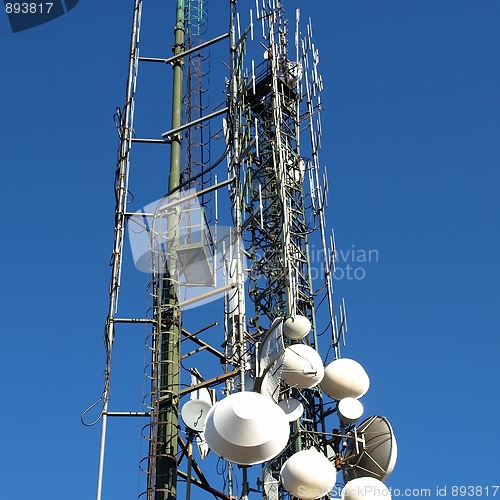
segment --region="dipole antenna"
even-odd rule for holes
[[[128,190],[130,159],[130,151],[132,146],[134,113],[134,98],[136,86],[139,53],[138,48],[141,21],[142,5],[142,0],[135,0],[130,45],[130,51],[126,89],[126,97],[123,113],[118,109],[115,116],[119,137],[118,157],[115,178],[115,197],[116,201],[115,212],[114,243],[111,265],[112,269],[111,274],[109,293],[109,309],[105,324],[104,341],[106,352],[106,364],[104,374],[104,389],[100,400],[85,411],[82,417],[82,422],[86,425],[83,419],[87,411],[102,401],[103,405],[99,417],[94,423],[101,419],[101,431],[96,494],[96,500],[101,500],[102,492],[103,476],[109,402],[112,350],[115,337],[115,325],[120,287],[126,226],[126,211],[128,199]]]
[[[230,133],[230,161],[229,170],[230,174],[235,180],[232,186],[231,199],[233,206],[233,215],[234,231],[238,240],[242,235],[242,192],[240,180],[241,172],[240,143],[239,137],[240,127],[240,122],[238,106],[238,100],[239,80],[242,60],[241,53],[241,46],[242,40],[236,38],[237,13],[236,8],[237,0],[230,0],[230,72],[228,114]],[[237,244],[234,250],[234,258],[237,308],[232,315],[236,338],[238,365],[240,372],[240,390],[245,391],[246,350],[245,331],[245,297],[243,266],[243,258],[241,245]]]

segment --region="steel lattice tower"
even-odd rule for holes
[[[338,318],[334,315],[332,274],[335,270],[335,242],[326,235],[327,176],[320,168],[322,78],[318,71],[319,56],[312,40],[311,22],[307,23],[306,36],[300,36],[298,10],[291,28],[280,0],[256,2],[256,8],[248,12],[248,25],[241,29],[243,14],[236,0],[226,2],[228,32],[213,36],[206,28],[210,23],[206,0],[175,0],[173,56],[149,57],[139,53],[143,0],[135,0],[125,104],[116,114],[119,143],[115,190],[116,194],[115,226],[109,311],[105,326],[106,365],[104,390],[100,400],[102,425],[97,500],[101,500],[107,423],[111,416],[143,417],[146,451],[139,467],[143,473],[141,498],[156,500],[190,499],[192,487],[200,488],[194,498],[246,499],[250,494],[274,500],[293,497],[280,483],[280,469],[293,454],[312,447],[328,457],[338,470],[353,466],[349,452],[341,448],[341,437],[359,446],[355,425],[341,423],[337,430],[327,421],[337,409],[335,401],[326,403],[319,385],[301,387],[285,383],[281,376],[286,348],[300,343],[337,361],[347,328],[344,304]],[[289,441],[278,455],[253,468],[225,463],[222,485],[216,484],[193,457],[193,443],[197,443],[202,460],[209,451],[197,429],[183,427],[180,412],[185,396],[212,397],[215,388],[225,397],[241,391],[257,391],[277,402],[289,397],[301,402],[303,414],[291,423]],[[116,412],[109,409],[112,351],[117,323],[143,324],[149,327],[146,341],[148,386],[141,411]],[[134,122],[138,68],[141,64],[169,65],[173,71],[170,122],[152,138],[143,137]],[[149,308],[142,319],[117,315],[127,223],[140,227],[147,247],[140,254],[131,239],[135,267],[150,273]],[[131,150],[135,142],[149,148],[163,146],[169,151],[157,182],[165,184],[159,201],[143,200],[144,210],[128,211]],[[311,324],[310,332],[299,340],[283,336],[285,319],[306,318]],[[225,53],[226,72],[217,83],[218,100],[213,98],[214,74],[210,52]],[[214,300],[220,311],[209,318],[196,314],[196,306]],[[204,332],[216,327],[219,333],[206,341]],[[311,239],[321,250],[311,254]],[[185,366],[192,359],[204,373],[193,367]],[[318,303],[327,305],[319,315]],[[194,350],[188,350],[186,342],[195,344]]]

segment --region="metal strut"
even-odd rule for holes
[[[103,401],[99,458],[96,500],[101,500],[102,492],[105,446],[106,440],[109,399],[112,348],[114,340],[117,308],[120,285],[126,224],[126,215],[130,160],[129,156],[132,143],[134,111],[134,102],[138,65],[138,47],[142,8],[142,0],[135,0],[130,47],[130,52],[124,111],[120,114],[118,159],[116,172],[115,187],[116,204],[115,213],[114,246],[111,264],[112,268],[109,293],[110,295],[108,315],[105,326],[104,340],[106,349],[105,385],[102,397]]]

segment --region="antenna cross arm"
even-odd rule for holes
[[[196,390],[218,384],[228,379],[238,375],[240,372],[239,368],[238,370],[234,370],[217,376],[199,383],[200,384],[193,385],[179,391],[178,396],[180,398],[187,394],[188,394]]]

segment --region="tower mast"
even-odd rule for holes
[[[176,0],[173,55],[158,57],[138,55],[143,0],[135,0],[125,105],[115,116],[119,137],[116,188],[115,226],[109,311],[105,326],[106,369],[103,395],[83,415],[102,402],[99,419],[102,423],[96,500],[102,500],[105,444],[109,417],[140,417],[148,420],[141,428],[148,449],[140,465],[140,499],[167,500],[213,497],[223,500],[245,499],[257,495],[269,500],[329,498],[330,490],[343,481],[353,489],[359,480],[383,481],[393,469],[397,450],[391,426],[384,417],[372,416],[357,426],[363,409],[359,400],[368,389],[370,379],[355,360],[340,358],[347,328],[344,302],[337,317],[334,312],[332,276],[335,271],[335,241],[326,235],[327,172],[320,169],[322,79],[319,72],[319,56],[312,39],[311,21],[302,37],[298,9],[291,29],[280,0],[257,0],[245,26],[237,0],[228,0],[228,31],[212,35],[207,42],[196,38],[206,24],[207,0]],[[111,354],[117,323],[146,325],[147,377],[148,386],[140,409],[133,403],[133,411],[110,411]],[[138,63],[172,67],[170,130],[157,130],[154,137],[144,137],[134,124]],[[130,152],[136,142],[146,149],[167,147],[151,190],[159,189],[159,201],[142,200],[142,208],[128,211]],[[117,315],[127,222],[135,268],[150,275],[148,308],[144,318]],[[205,98],[212,50],[218,50],[225,43],[226,74],[223,101],[214,104]],[[203,470],[194,455],[194,448],[204,462]],[[263,35],[254,40],[259,27]]]
[[[179,211],[177,207],[167,216],[166,252],[156,254],[154,265],[158,266],[153,271],[153,294],[154,300],[153,327],[153,357],[155,361],[151,407],[151,446],[148,469],[149,479],[148,492],[155,492],[153,500],[172,500],[177,498],[177,463],[178,433],[180,337],[180,312],[178,292],[179,271],[176,251],[179,240]],[[173,131],[181,126],[182,118],[184,48],[185,34],[184,17],[184,0],[176,0],[176,18],[174,32],[174,58],[172,62],[173,78],[171,124]],[[181,152],[182,136],[179,131],[169,137],[170,146],[169,201],[174,204],[179,200],[179,188],[181,176]]]

